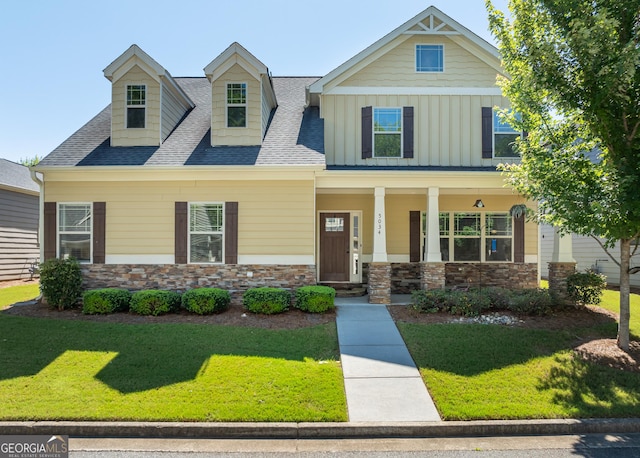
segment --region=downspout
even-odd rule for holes
[[[40,175],[43,178],[38,177],[37,172],[32,168],[30,168],[30,174],[32,179],[39,187],[39,204],[38,233],[39,255],[39,262],[43,262],[44,258],[44,244],[43,242],[44,232],[44,176],[41,172]],[[42,299],[42,294],[40,289],[40,293],[36,300],[39,301]]]

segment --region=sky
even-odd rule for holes
[[[179,0],[111,0],[107,2],[87,0],[4,0],[0,17],[0,157],[16,162],[37,156],[44,157],[110,103],[110,82],[103,76],[103,70],[132,44],[136,44],[174,76],[204,76],[203,69],[233,42],[238,42],[268,67],[273,76],[323,76],[427,8],[432,5],[495,46],[495,41],[490,34],[484,0],[395,0],[391,1],[337,0]],[[493,5],[503,11],[507,11],[507,0],[493,0]]]

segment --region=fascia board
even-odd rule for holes
[[[161,83],[160,75],[156,72],[143,61],[136,58],[136,56],[132,56],[129,60],[124,63],[112,74],[112,78],[109,79],[114,83],[121,79],[125,74],[135,67],[139,67],[141,69],[157,82]]]
[[[261,77],[261,73],[253,66],[239,55],[233,55],[219,66],[211,73],[207,75],[208,79],[212,82],[219,79],[221,77],[232,67],[237,64],[241,67],[255,79],[260,81]]]
[[[122,54],[103,70],[104,75],[107,79],[111,80],[120,67],[135,56],[137,57],[149,67],[151,68],[153,72],[159,76],[164,74],[166,71],[163,67],[140,48],[137,45],[133,44]]]
[[[268,68],[259,60],[237,42],[234,42],[224,51],[204,68],[205,75],[210,79],[215,79],[213,76],[216,69],[225,63],[229,59],[236,54],[240,56],[253,67],[258,74],[268,73]]]

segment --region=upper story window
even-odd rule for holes
[[[60,203],[58,206],[58,258],[64,258],[72,257],[81,262],[91,262],[92,218],[92,207],[91,203]]]
[[[246,127],[247,119],[247,83],[227,83],[227,90],[226,102],[227,106],[227,127]]]
[[[223,203],[192,203],[189,207],[189,263],[223,263],[224,209]]]
[[[127,85],[127,113],[126,124],[127,128],[145,128],[146,96],[146,85]]]
[[[521,137],[521,132],[515,130],[512,126],[505,122],[502,122],[498,114],[498,110],[493,109],[493,157],[518,157],[518,154],[515,150],[515,143],[517,138]]]
[[[402,157],[402,110],[399,108],[374,108],[373,135],[374,133],[374,157]]]
[[[419,44],[416,47],[416,72],[444,72],[444,45],[440,44],[433,45]]]

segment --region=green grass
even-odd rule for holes
[[[155,324],[131,325],[15,317],[0,314],[0,420],[138,420],[163,421],[347,421],[346,406],[335,324],[295,330],[276,330],[183,324]]]
[[[640,374],[624,372],[585,362],[572,356],[570,351],[576,343],[576,332],[512,328],[494,325],[460,324],[423,325],[399,323],[400,330],[443,419],[448,420],[617,417],[636,417],[640,409]],[[615,333],[615,323],[601,328],[581,331],[597,338]]]
[[[39,294],[39,284],[30,284],[28,285],[21,285],[3,288],[0,288],[0,311],[15,303],[30,300],[36,298]]]
[[[636,294],[630,294],[630,333],[633,339],[640,340],[640,295]],[[620,309],[619,302],[619,292],[612,290],[605,290],[602,296],[602,300],[599,306],[612,312],[619,314]]]

